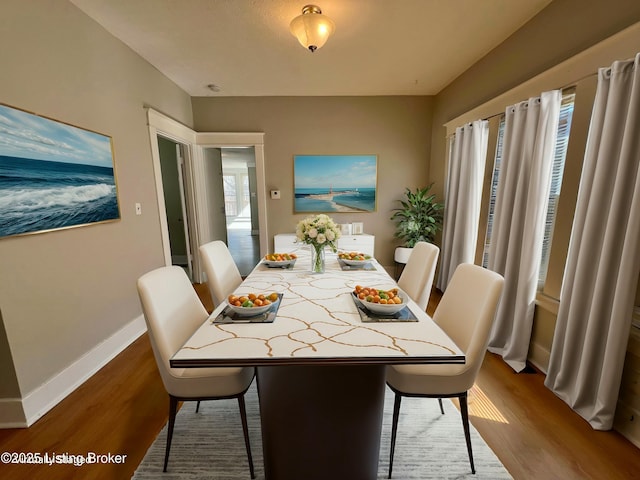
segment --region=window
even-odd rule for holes
[[[249,216],[250,198],[249,181],[247,173],[229,173],[223,175],[223,185],[225,201],[225,212],[227,217],[245,216]]]
[[[542,255],[538,280],[538,288],[541,289],[544,285],[547,273],[558,202],[560,194],[566,156],[568,145],[573,112],[575,99],[575,93],[563,95],[561,108],[554,158],[550,191],[546,216],[544,237],[542,249]]]
[[[225,208],[226,216],[237,216],[238,212],[237,205],[237,199],[236,194],[237,190],[236,185],[236,179],[235,175],[223,175],[223,186],[225,202]]]
[[[560,193],[573,112],[575,97],[575,93],[571,91],[563,95],[555,149],[551,183],[546,218],[541,260],[538,281],[538,288],[542,288],[546,278],[557,209]],[[483,266],[488,267],[488,254],[491,238],[496,195],[502,155],[505,121],[504,115],[500,120],[491,187],[491,193],[486,234],[483,253]]]
[[[243,189],[242,187],[241,214],[247,216],[249,215],[250,201],[250,196],[249,179],[248,174],[241,174],[241,178]]]
[[[486,268],[488,267],[488,255],[491,238],[493,221],[495,208],[495,204],[502,153],[504,136],[505,119],[504,114],[501,118],[499,125],[494,164],[491,186],[491,191],[487,227],[484,245],[483,254],[482,266]]]

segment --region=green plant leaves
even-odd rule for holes
[[[429,193],[433,183],[426,187],[417,189],[412,192],[408,187],[405,191],[406,200],[400,200],[401,207],[394,209],[391,219],[396,222],[396,231],[394,236],[402,240],[407,247],[412,247],[419,241],[433,242],[437,233],[442,226],[444,205],[435,201],[435,194]]]

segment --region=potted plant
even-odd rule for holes
[[[406,200],[400,200],[401,207],[395,209],[391,219],[396,222],[396,230],[394,236],[402,240],[403,246],[396,249],[394,260],[399,263],[406,263],[413,247],[419,241],[434,243],[435,237],[442,226],[444,205],[435,201],[435,194],[430,194],[433,183],[423,188],[418,188],[414,191],[408,188],[405,192]]]

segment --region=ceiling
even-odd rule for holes
[[[255,96],[434,95],[517,30],[552,1],[550,0],[366,0],[317,0],[317,5],[335,22],[336,30],[324,47],[312,54],[303,48],[289,32],[289,24],[308,2],[296,0],[70,0],[79,8],[163,73],[191,96]],[[217,85],[220,90],[215,93],[208,88],[209,83]]]

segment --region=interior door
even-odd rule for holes
[[[187,209],[186,198],[185,177],[186,179],[186,166],[184,156],[182,151],[183,146],[179,144],[176,144],[176,151],[178,166],[178,179],[180,196],[180,202],[182,217],[182,224],[185,241],[185,250],[187,258],[187,267],[189,278],[193,280],[193,259],[191,249],[191,242],[189,216]]]
[[[204,163],[203,167],[205,175],[204,182],[204,193],[210,214],[208,234],[205,243],[215,240],[221,240],[227,243],[227,235],[225,205],[223,182],[222,154],[220,148],[206,148],[204,151]]]
[[[184,170],[185,164],[182,152],[183,146],[171,140],[158,135],[157,139],[160,158],[163,192],[170,247],[171,264],[184,267],[191,279],[193,273],[188,220],[185,198],[186,191]]]
[[[203,243],[205,238],[226,240],[226,228],[220,228],[226,221],[221,208],[224,204],[224,195],[222,187],[217,191],[221,197],[215,202],[218,206],[208,204],[207,190],[201,184],[206,176],[204,159],[206,150],[225,147],[252,147],[254,152],[256,169],[256,191],[259,228],[258,232],[261,256],[268,252],[269,235],[266,198],[264,142],[264,132],[197,132],[151,108],[147,109],[151,150],[156,187],[158,208],[161,213],[159,217],[161,236],[165,265],[172,265],[168,222],[166,215],[161,214],[166,210],[162,177],[162,171],[158,143],[158,137],[162,136],[184,145],[186,182],[187,186],[187,213],[190,220],[189,227],[193,257],[194,281],[200,283],[203,274],[197,253],[197,247]],[[215,219],[216,227],[211,227],[210,223]],[[218,176],[222,170],[218,167]]]

